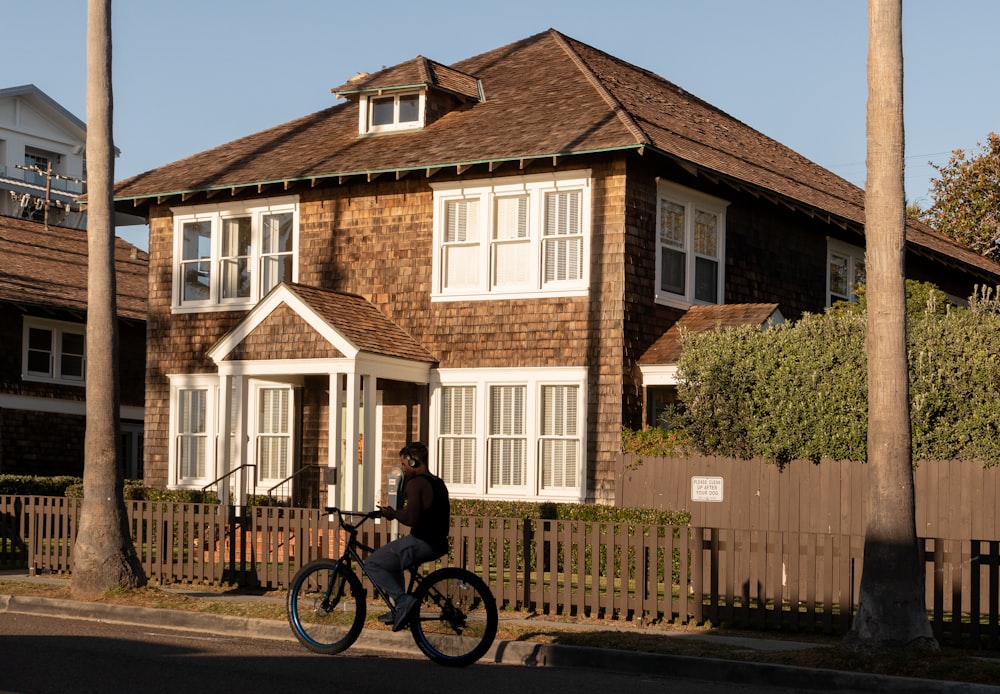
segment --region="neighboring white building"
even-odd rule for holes
[[[85,124],[34,85],[29,84],[0,90],[0,214],[42,222],[45,218],[46,199],[48,202],[48,221],[54,224],[85,229],[86,216],[75,199],[84,192],[86,128]]]
[[[86,124],[32,84],[0,89],[0,215],[80,229],[86,228],[86,214],[77,200],[86,190],[86,128]],[[120,214],[116,215],[116,225],[143,224],[145,219]]]

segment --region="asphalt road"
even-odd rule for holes
[[[111,692],[151,694],[185,692],[210,692],[214,694],[261,692],[275,693],[321,691],[426,694],[574,694],[585,692],[627,692],[631,694],[662,694],[667,691],[701,694],[788,694],[791,689],[733,682],[706,682],[647,674],[624,673],[603,669],[547,667],[543,668],[481,663],[465,668],[444,668],[425,659],[414,646],[395,653],[363,649],[363,640],[340,656],[311,655],[294,642],[269,640],[75,619],[0,613],[0,691],[28,694]]]

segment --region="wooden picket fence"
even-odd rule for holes
[[[624,523],[454,516],[451,552],[437,564],[466,566],[485,578],[502,606],[544,614],[611,619],[643,623],[660,620],[748,628],[843,634],[850,628],[863,562],[863,536],[842,534],[649,525]],[[339,555],[343,538],[334,520],[316,509],[269,507],[239,507],[156,501],[128,501],[127,506],[134,543],[147,576],[159,584],[215,583],[285,589],[299,566],[315,557]],[[963,541],[923,538],[920,545],[927,569],[927,609],[936,635],[944,644],[975,648],[1000,649],[1000,541]],[[0,568],[26,568],[33,573],[69,573],[81,500],[58,497],[0,497]],[[379,523],[362,539],[377,547],[390,538],[388,523]]]

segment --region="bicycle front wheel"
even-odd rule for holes
[[[294,575],[287,597],[287,616],[293,632],[300,643],[311,652],[330,655],[342,652],[355,642],[360,635],[366,619],[366,598],[361,582],[352,570],[337,560],[319,559],[305,565]]]
[[[418,612],[411,621],[410,628],[417,645],[426,656],[436,663],[452,666],[464,666],[475,662],[487,652],[495,639],[498,623],[498,612],[494,597],[484,581],[468,570],[456,567],[447,567],[434,571],[422,580],[415,593],[419,605]]]

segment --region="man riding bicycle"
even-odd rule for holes
[[[414,442],[400,449],[400,465],[405,477],[403,488],[404,502],[400,510],[380,505],[379,510],[383,519],[396,520],[411,528],[410,533],[384,545],[370,554],[365,563],[369,576],[393,601],[395,611],[379,618],[388,623],[391,618],[394,633],[404,628],[417,602],[415,598],[404,591],[404,570],[447,554],[450,525],[450,504],[448,490],[442,479],[430,473],[428,466],[428,449],[424,443]]]

